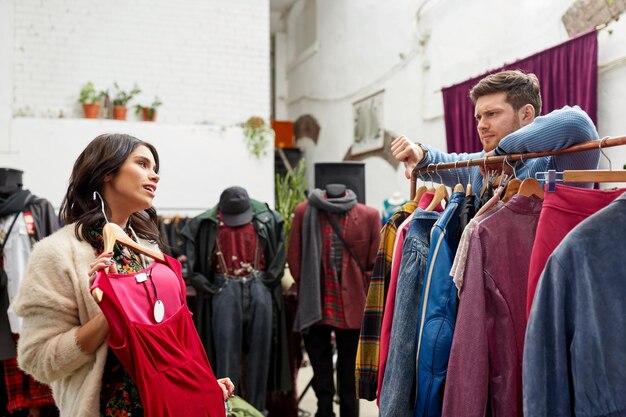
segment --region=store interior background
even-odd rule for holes
[[[189,0],[183,3],[115,0],[106,2],[71,0],[0,0],[0,166],[24,170],[24,187],[49,200],[58,209],[74,159],[89,141],[102,132],[127,132],[154,143],[161,154],[162,178],[155,203],[160,214],[193,216],[216,204],[220,191],[231,184],[247,187],[252,197],[273,204],[275,156],[272,147],[259,159],[247,152],[240,124],[252,116],[292,122],[305,115],[313,116],[320,128],[317,143],[308,137],[300,138],[294,145],[303,150],[311,186],[314,162],[341,162],[352,146],[354,134],[353,103],[384,90],[382,126],[390,135],[402,134],[430,145],[446,149],[441,89],[569,40],[568,28],[575,24],[589,29],[603,22],[608,25],[599,31],[598,128],[601,137],[626,135],[623,113],[626,99],[626,22],[618,17],[626,7],[626,0],[494,1],[453,2],[441,0],[399,0],[392,2],[368,0]],[[89,80],[99,88],[110,88],[114,82],[129,90],[136,82],[144,92],[129,105],[150,101],[157,94],[163,103],[155,123],[143,122],[130,110],[126,121],[84,119],[78,99],[80,87]],[[409,186],[402,169],[377,156],[366,157],[366,204],[381,209],[383,201],[397,191],[408,198]],[[616,169],[626,164],[626,150],[619,147],[606,150]],[[577,8],[584,11],[585,21],[572,22],[563,17]]]

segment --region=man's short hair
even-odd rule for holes
[[[506,101],[512,106],[514,110],[518,110],[528,103],[534,107],[536,116],[540,116],[542,103],[539,82],[535,74],[531,73],[524,73],[519,70],[509,70],[488,75],[479,81],[470,91],[470,97],[475,104],[477,99],[482,96],[495,93],[505,92],[507,97]]]

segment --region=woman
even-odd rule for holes
[[[60,210],[60,217],[65,227],[37,244],[32,253],[24,280],[13,306],[17,314],[23,318],[23,329],[18,348],[19,366],[38,379],[51,385],[56,403],[60,410],[61,417],[95,416],[144,415],[136,386],[105,342],[109,333],[108,323],[90,292],[90,286],[99,271],[109,266],[109,273],[135,273],[147,267],[144,258],[130,249],[117,244],[112,253],[103,253],[102,229],[106,221],[115,223],[127,231],[130,236],[143,245],[163,246],[156,224],[156,212],[152,205],[159,180],[159,161],[157,151],[152,145],[125,134],[105,134],[97,137],[88,145],[75,162],[67,191]],[[228,377],[218,381],[225,401],[232,395],[234,387]],[[103,201],[92,199],[96,191],[102,196]]]

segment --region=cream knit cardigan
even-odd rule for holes
[[[20,368],[38,380],[51,386],[55,402],[60,411],[60,417],[95,417],[99,415],[99,400],[104,368],[107,354],[107,342],[103,343],[94,354],[87,354],[78,347],[76,340],[76,332],[79,327],[101,312],[89,291],[89,276],[90,264],[95,260],[95,252],[89,243],[76,239],[74,225],[69,225],[35,244],[29,260],[25,276],[12,306],[17,315],[23,317],[23,325],[18,344],[18,361]]]

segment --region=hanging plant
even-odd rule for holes
[[[242,124],[242,126],[246,140],[246,145],[248,149],[257,159],[267,154],[267,148],[269,144],[273,142],[274,136],[274,132],[272,128],[266,124],[262,118],[257,116],[251,116],[246,122]]]

